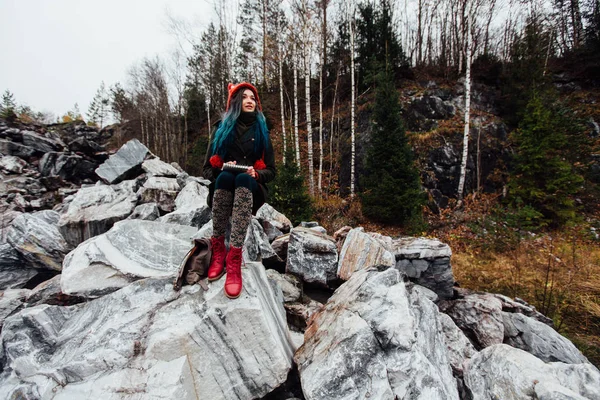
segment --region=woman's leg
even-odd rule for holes
[[[253,192],[258,191],[258,185],[254,178],[244,173],[236,176],[235,183],[235,193],[233,202],[231,235],[230,240],[230,250],[227,256],[226,264],[227,274],[227,278],[225,284],[225,292],[228,297],[232,298],[236,298],[240,295],[242,287],[241,265],[242,259],[242,248],[252,216],[253,196]]]
[[[213,233],[211,239],[212,254],[211,261],[208,272],[208,277],[209,281],[217,280],[223,275],[224,271],[226,253],[225,242],[225,236],[228,222],[232,211],[235,179],[235,175],[225,171],[220,173],[215,183],[215,191],[213,196],[212,209]]]
[[[213,197],[212,210],[213,232],[213,237],[225,236],[228,222],[232,212],[235,184],[235,175],[230,172],[224,171],[219,174],[215,183],[215,189]]]
[[[230,242],[232,247],[242,247],[244,243],[248,226],[252,218],[253,192],[259,189],[255,179],[249,175],[244,173],[236,176],[235,181],[235,193],[233,202],[232,217],[232,225]]]

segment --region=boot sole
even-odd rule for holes
[[[218,276],[211,279],[212,278],[207,278],[209,282],[215,281],[221,278],[225,273],[225,269],[223,269],[223,270]]]
[[[227,298],[228,297],[230,299],[234,299],[238,298],[241,294],[241,290],[240,292],[237,296],[233,296],[229,295],[224,289],[224,292]]]

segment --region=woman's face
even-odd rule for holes
[[[242,111],[245,112],[254,112],[256,108],[256,100],[254,94],[251,89],[245,89],[242,95]]]

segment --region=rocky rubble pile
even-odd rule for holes
[[[600,399],[600,372],[566,339],[553,330],[551,321],[524,302],[494,294],[473,292],[455,287],[451,264],[451,248],[437,240],[422,238],[392,238],[348,226],[330,235],[315,222],[293,227],[286,217],[265,203],[253,219],[244,244],[243,293],[233,301],[223,294],[223,278],[208,284],[208,291],[195,284],[175,293],[171,283],[194,238],[211,236],[207,180],[193,177],[153,156],[141,143],[133,139],[94,170],[103,181],[84,185],[50,210],[13,209],[5,216],[0,247],[0,346],[0,398],[47,399],[99,398],[188,399],[365,399]],[[24,288],[42,270],[51,278],[31,290]]]

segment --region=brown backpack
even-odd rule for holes
[[[200,284],[204,290],[208,290],[208,286],[204,280],[207,276],[212,254],[210,238],[197,238],[193,240],[194,246],[188,252],[181,263],[178,274],[173,284],[174,290],[179,291],[184,284],[192,285],[196,283]]]

